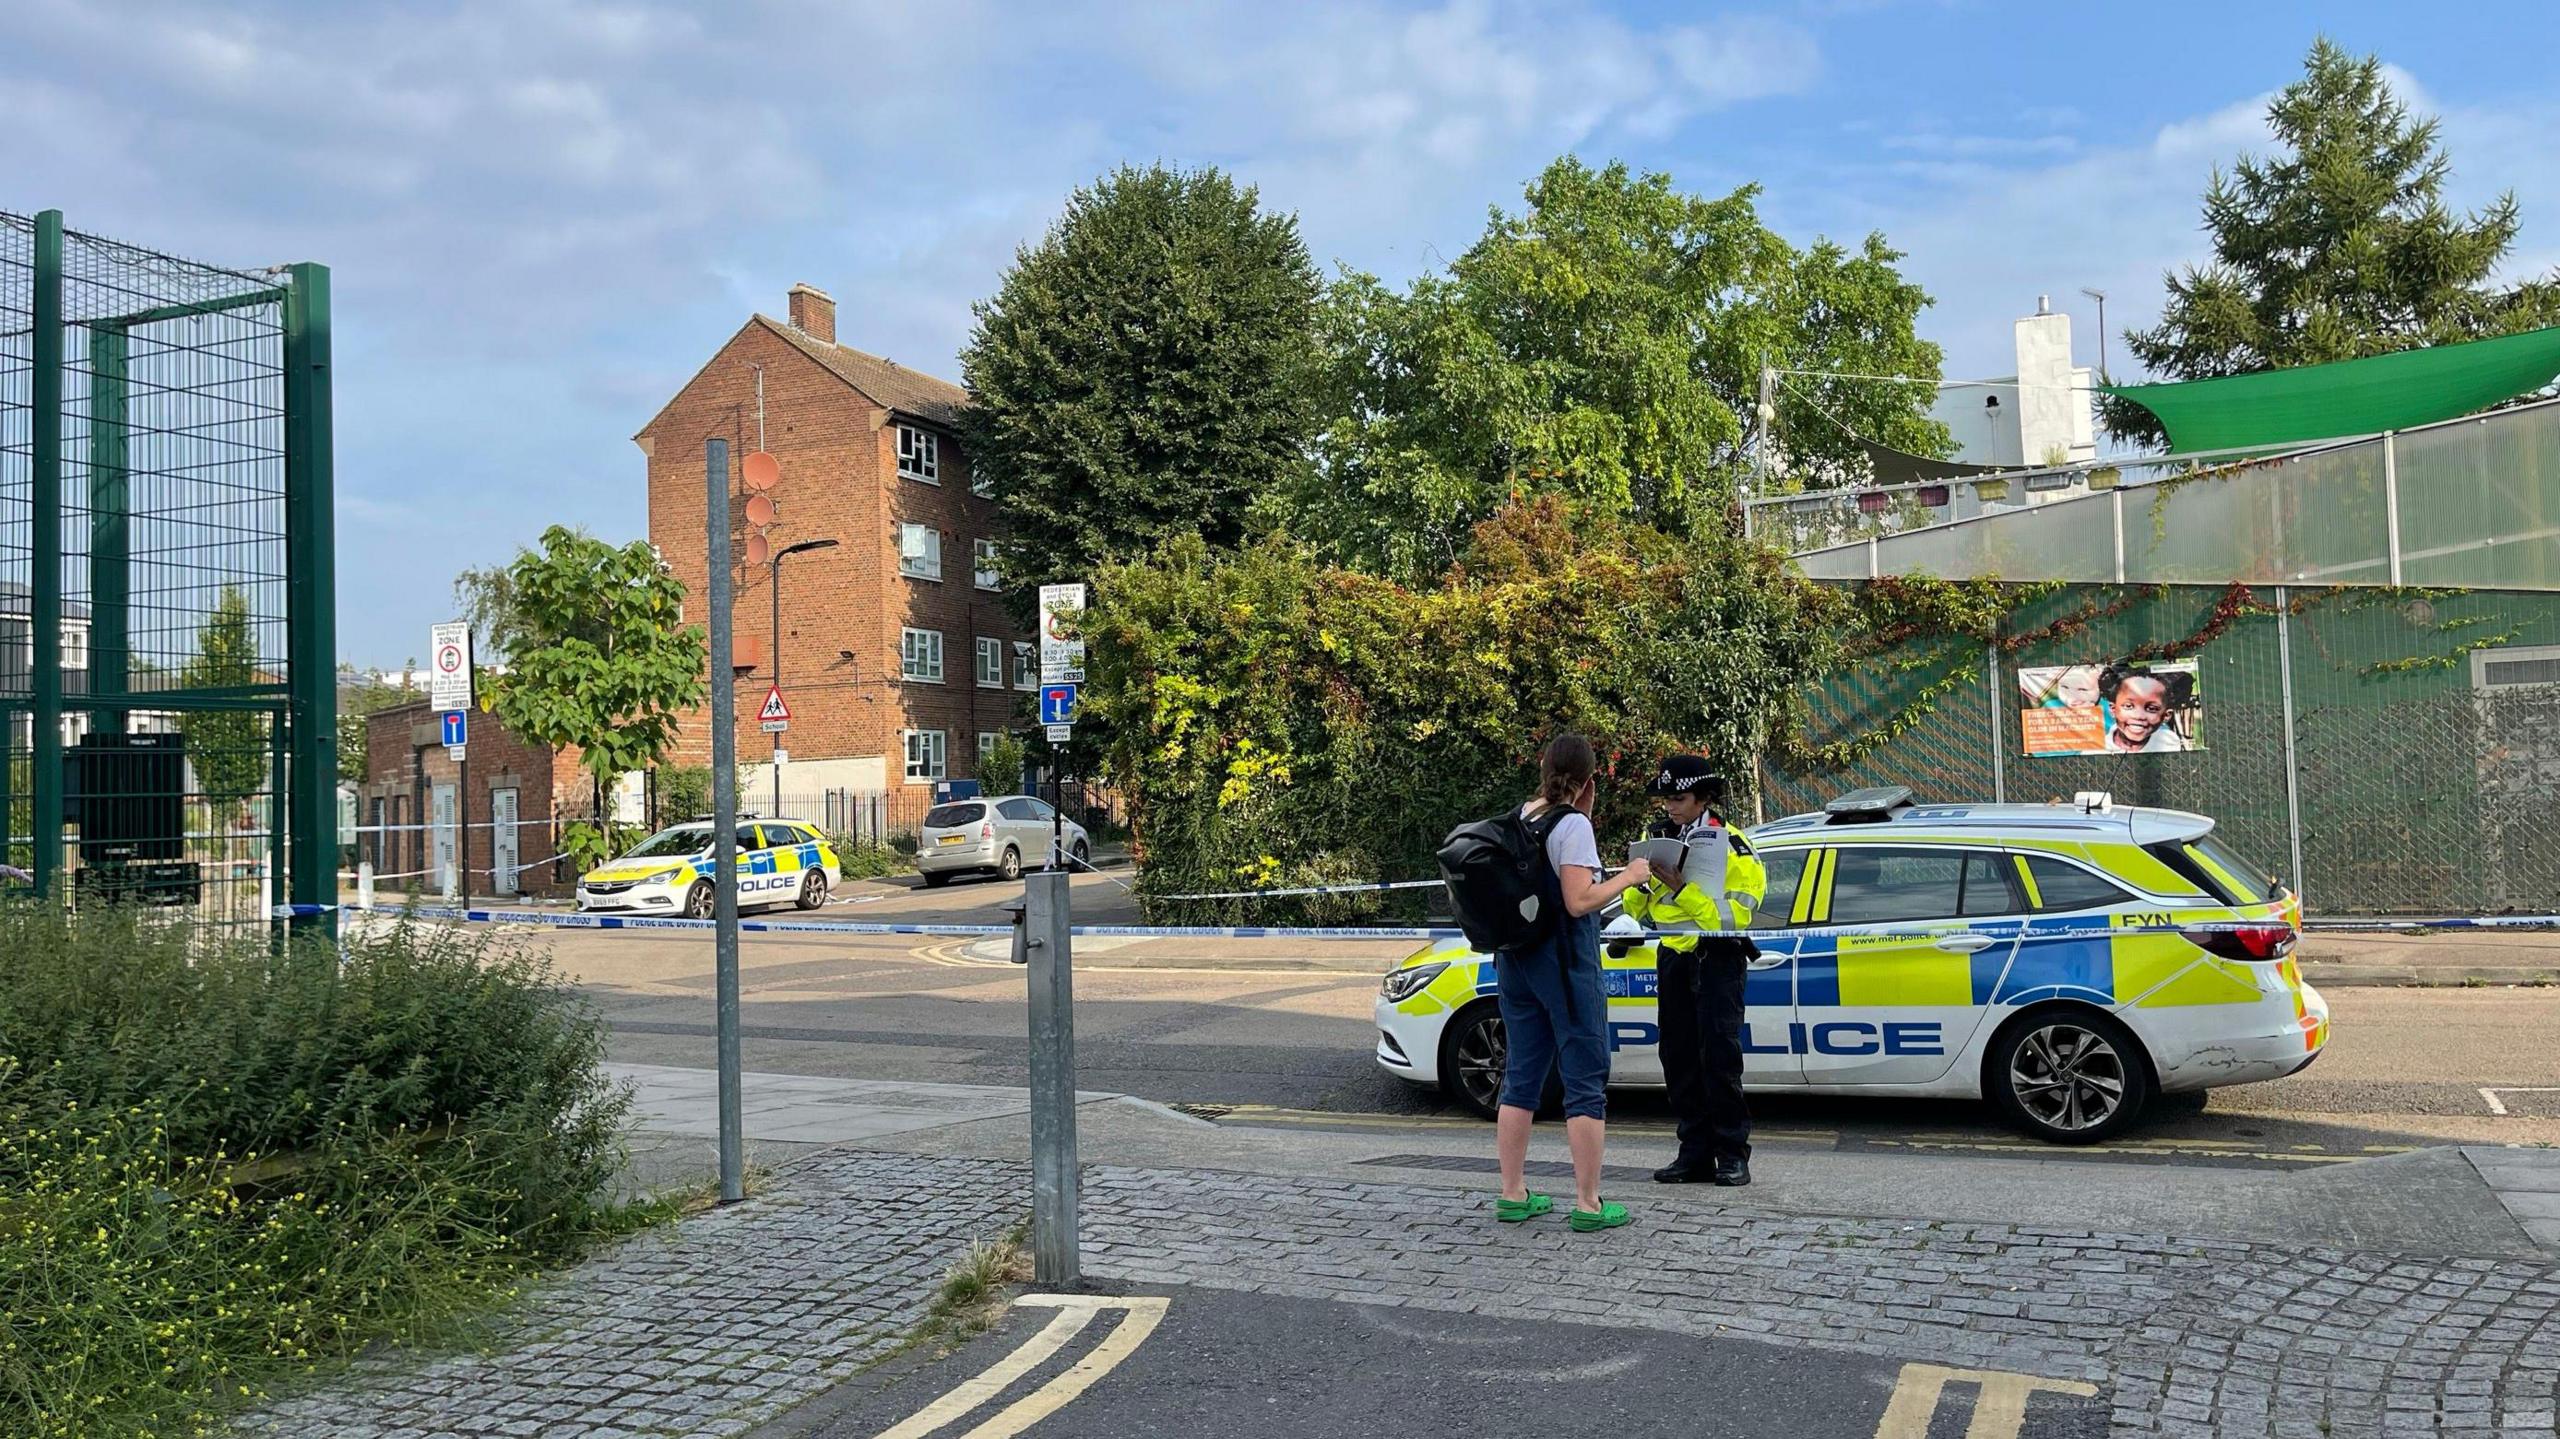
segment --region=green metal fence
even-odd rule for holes
[[[1957,677],[1900,735],[1842,770],[1794,775],[1763,765],[1762,808],[1769,816],[1811,809],[1841,790],[1867,784],[1905,784],[1926,801],[2039,801],[2104,789],[2123,801],[2211,814],[2242,851],[2292,876],[2316,914],[2560,912],[2560,596],[2548,592],[2077,586],[2023,604],[1993,645],[1970,639],[1915,640],[1817,684],[1811,697],[1817,738],[1854,737],[1909,711],[1930,686]],[[2030,757],[2023,740],[2019,668],[2107,663],[2149,646],[2196,660],[2199,707],[2192,753]]]
[[[9,753],[0,789],[10,871],[0,883],[79,903],[126,901],[164,905],[213,923],[267,924],[278,905],[328,906],[335,898],[335,724],[328,271],[319,265],[236,272],[65,229],[58,211],[27,217],[0,213],[0,713]]]

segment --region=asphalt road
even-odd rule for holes
[[[751,1439],[909,1439],[926,1434],[1012,1434],[1034,1425],[1042,1439],[1223,1435],[1223,1439],[1299,1439],[1303,1436],[1574,1434],[1910,1439],[1967,1434],[1976,1439],[2076,1439],[2105,1433],[2105,1408],[2086,1386],[1755,1342],[1177,1288],[1124,1297],[1087,1296],[1061,1305],[1033,1295],[1013,1306],[993,1330],[949,1353],[922,1349],[849,1383],[753,1433]]]
[[[1175,1104],[1213,1106],[1231,1121],[1322,1125],[1328,1116],[1405,1116],[1446,1121],[1457,1110],[1381,1072],[1370,1059],[1373,977],[1402,946],[1365,944],[1297,958],[1243,942],[1084,941],[1078,952],[1077,1002],[1080,1084]],[[2204,1111],[2154,1116],[2137,1135],[2344,1153],[2438,1141],[2560,1144],[2560,989],[2339,989],[2328,991],[2336,1021],[2331,1047],[2310,1071],[2284,1081],[2215,1091]],[[749,935],[742,947],[744,1037],[750,1069],[838,1076],[999,1085],[1026,1084],[1024,982],[1020,969],[971,957],[971,941],[887,936],[801,937]],[[557,959],[601,1007],[614,1028],[613,1057],[626,1062],[705,1066],[714,1063],[709,940],[683,933],[558,931],[547,938]],[[1761,1125],[1835,1131],[1849,1140],[1944,1135],[2006,1141],[2010,1136],[1984,1107],[1967,1103],[1771,1096],[1754,1099]],[[997,923],[1012,887],[966,884],[827,910],[829,917]],[[1613,1097],[1613,1117],[1643,1124],[1667,1117],[1659,1097],[1634,1090]],[[1085,876],[1076,885],[1079,914],[1093,915],[1118,894],[1105,877]],[[2495,1089],[2507,1115],[2494,1114],[2481,1089]]]

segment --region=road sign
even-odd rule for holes
[[[1039,716],[1041,724],[1055,727],[1073,725],[1080,686],[1072,683],[1046,683],[1040,691]]]
[[[449,622],[431,626],[429,691],[430,707],[442,711],[467,711],[473,704],[473,677],[471,628],[467,623]]]
[[[772,754],[772,761],[777,767],[789,763],[790,755],[787,749],[776,748]]]
[[[1063,744],[1071,741],[1073,728],[1071,724],[1055,724],[1046,727],[1046,739],[1053,744]]]
[[[1086,606],[1086,586],[1081,584],[1044,585],[1037,590],[1040,631],[1041,682],[1079,684],[1084,678],[1085,643],[1081,638],[1069,638],[1065,625]]]
[[[462,747],[467,742],[467,710],[447,710],[440,716],[442,742],[448,749]]]
[[[446,749],[448,758],[458,764],[466,758],[466,748],[463,744],[448,745]]]
[[[765,732],[778,734],[788,730],[790,717],[790,711],[778,686],[770,687],[759,713],[760,728]]]

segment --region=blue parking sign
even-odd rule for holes
[[[1066,725],[1074,722],[1079,686],[1072,683],[1043,684],[1040,693],[1040,722],[1044,725]]]
[[[463,746],[466,742],[467,726],[467,711],[457,711],[441,712],[442,742],[447,747]]]

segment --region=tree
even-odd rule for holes
[[[2124,335],[2131,351],[2155,376],[2186,381],[2331,362],[2560,324],[2560,285],[2544,279],[2501,290],[2493,273],[2513,247],[2521,223],[2511,190],[2483,210],[2458,217],[2442,201],[2450,165],[2433,118],[2418,119],[2392,92],[2377,56],[2354,57],[2324,38],[2311,47],[2302,76],[2279,92],[2267,111],[2279,147],[2271,157],[2241,156],[2228,174],[2216,168],[2203,198],[2203,219],[2212,237],[2213,260],[2166,276],[2168,300],[2158,325]],[[2119,436],[2156,444],[2166,438],[2154,416],[2131,401],[2106,400],[2106,427]]]
[[[461,570],[453,584],[454,597],[464,622],[470,626],[479,652],[493,658],[504,658],[525,632],[525,624],[517,607],[511,566],[495,565]]]
[[[998,734],[977,767],[982,792],[989,797],[1002,797],[1020,793],[1022,786],[1022,773],[1027,756],[1026,747],[1010,730]]]
[[[230,819],[245,800],[268,789],[272,772],[268,750],[269,718],[264,712],[245,710],[190,710],[181,714],[179,728],[199,792],[220,817]],[[257,683],[257,643],[246,594],[237,586],[225,586],[199,631],[197,653],[183,666],[182,683],[186,689],[243,689]]]
[[[1408,578],[1437,573],[1460,553],[1472,528],[1517,493],[1560,492],[1586,505],[1681,533],[1720,523],[1748,461],[1761,368],[1935,378],[1941,354],[1913,332],[1928,296],[1895,268],[1900,255],[1874,234],[1855,252],[1823,240],[1800,252],[1760,223],[1752,185],[1713,200],[1678,192],[1667,174],[1636,174],[1620,163],[1596,170],[1566,156],[1530,184],[1521,214],[1492,213],[1485,235],[1447,270],[1395,293],[1367,274],[1346,273],[1331,290],[1321,320],[1327,358],[1318,469],[1265,508],[1271,524],[1316,541],[1339,562]],[[1925,411],[1931,388],[1804,376],[1776,392],[1786,460],[1797,482],[1838,483],[1868,472],[1857,435],[1915,453],[1944,454],[1951,438]]]
[[[540,536],[541,551],[523,550],[506,568],[517,625],[506,672],[489,677],[495,714],[510,731],[531,743],[553,748],[575,746],[599,796],[620,775],[657,764],[674,741],[677,712],[701,702],[707,690],[707,644],[701,627],[677,624],[685,589],[646,541],[617,547],[556,524]],[[600,829],[572,825],[561,843],[582,865],[597,861],[610,840]]]
[[[339,778],[344,782],[361,783],[366,777],[368,757],[368,717],[376,711],[416,699],[417,691],[356,670],[352,665],[342,663],[337,670],[337,745]]]
[[[973,482],[991,486],[1007,517],[1003,571],[1017,588],[1084,576],[1108,560],[1143,553],[1169,534],[1201,534],[1220,546],[1241,538],[1249,500],[1303,467],[1312,425],[1313,320],[1319,282],[1291,216],[1262,214],[1257,193],[1214,169],[1180,172],[1154,166],[1120,169],[1070,196],[1065,214],[1037,246],[1022,248],[995,297],[981,303],[962,369],[975,398],[965,432]]]

